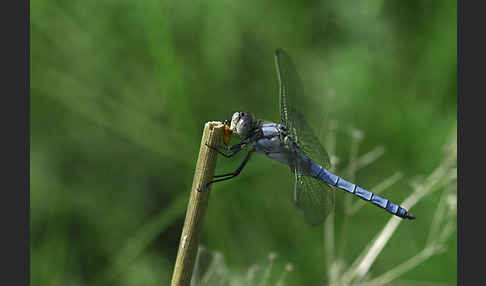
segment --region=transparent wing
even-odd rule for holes
[[[331,186],[322,181],[303,175],[307,172],[298,168],[306,165],[298,162],[301,158],[298,154],[301,152],[325,168],[329,169],[330,165],[329,156],[312,130],[305,120],[303,115],[298,109],[298,96],[304,96],[304,90],[290,58],[281,48],[275,52],[275,61],[279,83],[279,89],[280,111],[281,122],[287,127],[289,136],[297,144],[297,149],[294,153],[295,190],[294,197],[296,205],[303,211],[308,222],[313,225],[319,224],[325,219],[332,209],[334,201],[334,197]]]
[[[280,114],[282,124],[287,127],[290,137],[297,145],[303,153],[321,165],[325,168],[329,169],[330,165],[329,157],[327,153],[300,111],[297,109],[300,107],[298,99],[305,96],[301,82],[295,70],[293,63],[287,53],[280,49],[275,52],[275,60],[279,84]]]
[[[334,202],[334,193],[331,187],[327,183],[309,176],[302,175],[304,172],[297,167],[295,174],[295,190],[294,197],[296,205],[303,211],[305,217],[309,224],[316,225],[322,223],[332,210]]]
[[[289,131],[291,138],[295,142],[302,153],[309,157],[322,166],[327,169],[331,168],[330,167],[330,162],[329,157],[326,151],[319,140],[314,133],[311,128],[304,119],[303,115],[292,107],[290,107],[291,112],[290,114],[292,115],[290,121],[292,127]]]

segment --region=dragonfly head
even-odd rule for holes
[[[230,124],[230,128],[229,128],[231,132],[237,135],[241,138],[245,138],[253,128],[254,122],[252,114],[247,112],[235,112],[232,117]]]

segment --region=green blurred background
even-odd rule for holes
[[[31,3],[31,285],[169,285],[176,254],[204,122],[229,119],[234,111],[250,111],[260,118],[279,121],[277,76],[274,69],[273,50],[283,48],[292,56],[307,91],[309,120],[316,129],[326,129],[327,120],[338,120],[339,126],[335,155],[340,158],[340,166],[346,166],[350,151],[349,128],[361,129],[365,135],[358,152],[362,154],[383,145],[387,153],[371,165],[357,173],[354,182],[369,188],[400,170],[406,176],[384,194],[398,203],[412,192],[408,180],[427,176],[442,162],[444,145],[456,134],[456,1],[171,1],[72,1],[38,0]],[[254,264],[265,265],[269,253],[277,253],[274,268],[279,273],[287,262],[295,269],[285,277],[288,285],[326,285],[323,227],[310,228],[292,202],[292,180],[287,167],[255,155],[238,179],[214,185],[200,242],[208,249],[221,253],[229,270],[228,279],[243,274]],[[379,275],[423,249],[440,193],[436,192],[420,201],[411,211],[419,218],[412,222],[403,222],[370,270],[370,277]],[[335,244],[345,249],[344,263],[351,263],[389,219],[389,214],[367,205],[348,221],[348,238]],[[433,257],[401,277],[404,281],[425,281],[435,285],[456,285],[456,236],[455,232],[447,243],[447,251]],[[219,158],[216,173],[233,170],[245,155],[241,154],[230,160]]]

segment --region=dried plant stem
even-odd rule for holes
[[[268,257],[269,261],[269,266],[266,268],[261,281],[260,285],[265,286],[269,284],[270,275],[272,270],[272,267],[277,255],[275,253],[271,252]]]
[[[201,281],[201,285],[208,285],[209,282],[213,276],[217,271],[218,268],[222,262],[223,257],[221,253],[217,252],[213,254],[213,260],[212,260],[207,272],[206,272]]]
[[[333,269],[334,269],[335,255],[335,240],[334,242],[335,234],[335,208],[333,208],[330,214],[326,220],[324,224],[324,230],[323,234],[324,242],[324,255],[326,259],[326,264],[328,279],[331,283],[336,279]],[[338,122],[333,120],[329,122],[329,133],[327,145],[328,145],[328,151],[331,154],[335,154],[336,141],[336,133],[338,126]],[[336,166],[332,163],[330,171],[334,172]]]
[[[351,142],[349,160],[348,166],[345,173],[348,180],[353,181],[355,180],[355,177],[358,166],[357,164],[359,151],[359,146],[363,139],[363,135],[361,131],[354,129],[350,131],[351,138]],[[347,231],[349,220],[349,213],[351,206],[352,199],[351,196],[345,196],[343,201],[342,216],[341,228],[339,236],[339,242],[340,242],[337,253],[338,258],[344,257],[344,248],[346,239],[348,235]]]
[[[392,217],[388,222],[380,233],[374,238],[372,245],[365,250],[355,261],[346,273],[344,274],[342,279],[343,285],[348,285],[352,281],[356,279],[361,279],[367,273],[369,269],[383,249],[386,244],[402,220],[397,217]],[[423,184],[419,185],[411,195],[401,204],[404,208],[409,209],[413,207],[422,197],[442,187],[447,184],[452,180],[456,178],[455,173],[451,174],[450,169],[456,158],[455,153],[451,156],[448,156],[440,166],[425,180]]]
[[[361,284],[362,285],[370,286],[373,285],[385,285],[389,283],[402,275],[415,267],[419,265],[435,254],[434,248],[431,246],[425,248],[416,255],[389,271],[380,276],[376,278]]]
[[[447,202],[446,201],[448,193],[446,189],[445,191],[443,191],[433,218],[432,221],[430,228],[428,237],[425,245],[431,245],[435,239],[439,236],[441,223],[446,213],[447,207]]]
[[[206,183],[210,181],[213,177],[217,158],[217,153],[213,150],[207,147],[206,144],[213,146],[221,143],[224,125],[219,122],[209,122],[205,124],[198,157],[191,191],[184,224],[182,232],[177,256],[174,268],[171,285],[174,286],[185,286],[190,284],[191,279],[198,248],[198,243],[203,220],[208,203],[210,188],[205,187]]]
[[[385,154],[385,148],[382,146],[377,146],[372,150],[367,153],[366,153],[358,158],[357,161],[354,172],[355,171],[356,172],[364,168],[373,163]],[[345,171],[348,172],[350,171]]]
[[[335,223],[335,210],[333,209],[328,217],[325,222],[324,227],[324,253],[326,261],[326,264],[328,279],[331,282],[335,280],[336,278],[334,274],[334,270],[335,254],[335,243],[334,239]]]

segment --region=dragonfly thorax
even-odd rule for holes
[[[253,129],[254,125],[254,120],[252,114],[247,112],[235,112],[232,117],[230,126],[230,130],[241,138],[244,138],[248,136],[250,131]]]

